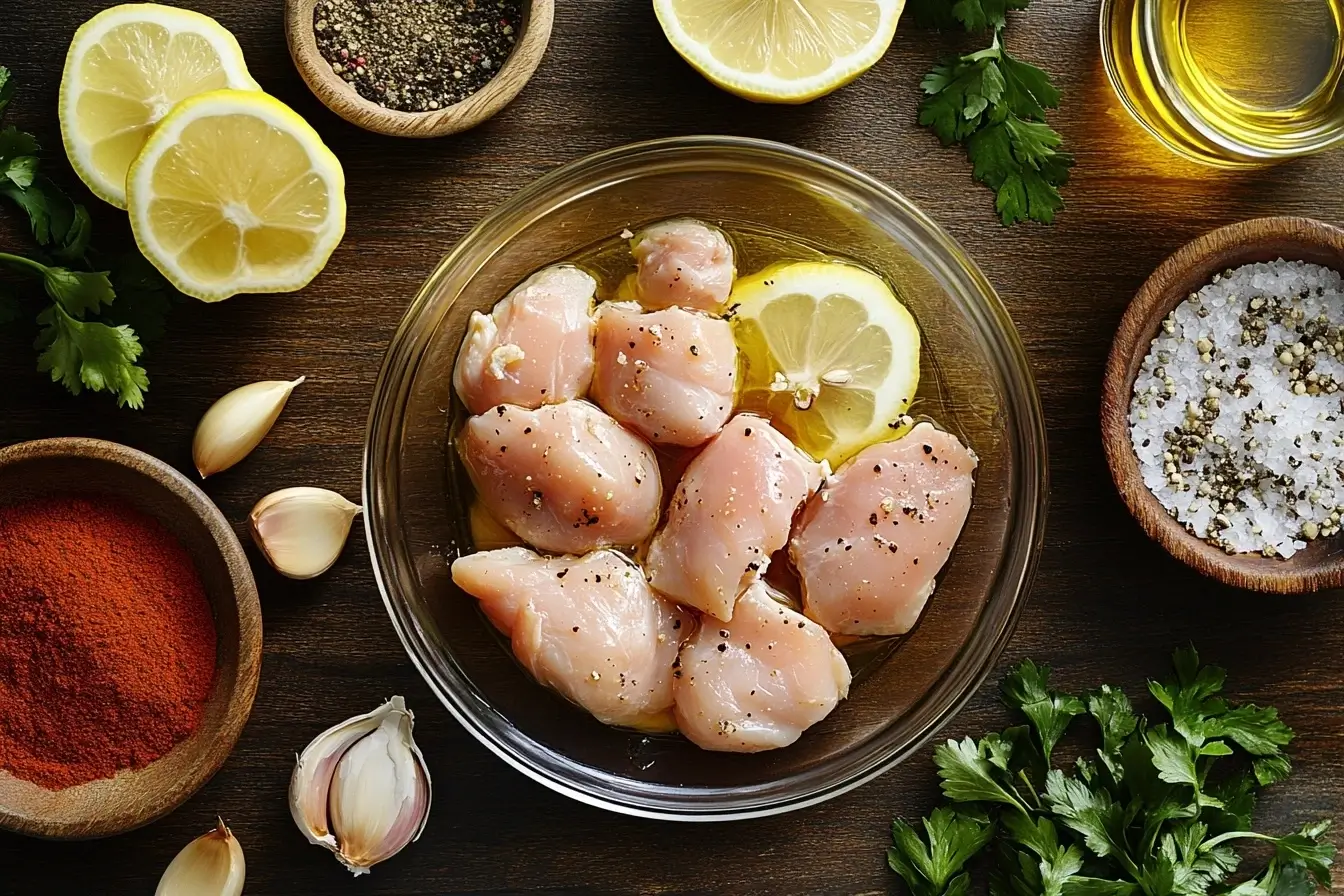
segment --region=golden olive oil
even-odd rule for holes
[[[1101,28],[1102,48],[1108,74],[1123,103],[1150,132],[1176,152],[1201,162],[1230,168],[1260,165],[1323,150],[1344,140],[1344,93],[1340,92],[1344,65],[1344,0],[1103,0]]]

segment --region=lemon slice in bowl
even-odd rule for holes
[[[812,457],[829,461],[833,468],[868,445],[894,436],[917,390],[919,378],[920,333],[913,318],[882,277],[854,265],[826,261],[783,263],[736,282],[730,302],[742,369],[739,402],[742,408],[762,413]]]
[[[808,102],[848,83],[875,64],[889,48],[906,0],[654,0],[655,12],[670,43],[689,64],[717,86],[748,99],[765,102],[796,103]]]
[[[198,95],[179,104],[157,127],[132,166],[127,179],[128,212],[139,249],[180,291],[205,301],[219,301],[241,292],[287,292],[302,288],[319,273],[345,232],[344,174],[339,162],[308,123],[281,102],[261,92],[224,90]]]
[[[65,149],[77,174],[96,195],[119,208],[126,208],[126,173],[156,124],[181,100],[206,91],[225,88],[261,90],[249,74],[236,38],[214,19],[192,11],[154,4],[123,4],[98,13],[77,30],[68,52],[59,93],[59,119]]]

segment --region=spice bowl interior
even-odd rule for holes
[[[567,165],[526,188],[485,219],[441,263],[408,310],[385,359],[371,409],[364,473],[366,522],[375,572],[389,612],[409,654],[434,691],[464,727],[510,765],[560,793],[607,810],[667,820],[711,821],[781,813],[820,802],[870,780],[917,750],[958,710],[987,675],[1014,628],[1039,552],[1046,500],[1046,449],[1039,399],[1014,326],[987,281],[958,245],[895,190],[829,159],[780,144],[728,137],[691,137],[626,146]],[[471,550],[469,486],[455,456],[453,429],[462,416],[450,375],[471,313],[487,309],[531,272],[645,225],[677,216],[692,216],[734,232],[764,232],[864,264],[888,277],[925,330],[921,398],[929,413],[976,451],[980,459],[974,505],[956,551],[919,626],[907,637],[878,641],[849,656],[856,678],[848,700],[788,748],[754,755],[706,752],[677,735],[652,735],[606,727],[530,679],[469,597],[451,582],[450,563]],[[744,250],[737,269],[749,273],[762,263]]]
[[[430,138],[449,135],[473,128],[496,114],[517,96],[535,72],[550,40],[554,15],[554,0],[523,0],[521,21],[514,46],[504,62],[484,86],[461,101],[443,108],[419,112],[390,109],[364,98],[332,68],[319,49],[314,28],[314,12],[318,0],[286,0],[285,23],[288,47],[294,63],[310,89],[322,103],[346,120],[364,129],[391,136]]]
[[[245,553],[228,522],[204,494],[183,475],[155,458],[119,444],[89,439],[66,438],[24,443],[0,450],[0,502],[7,505],[54,496],[73,494],[112,498],[154,518],[175,535],[195,565],[213,613],[217,640],[215,678],[196,731],[161,757],[138,770],[124,770],[112,777],[51,791],[0,770],[0,828],[32,836],[55,839],[86,839],[113,835],[139,827],[165,815],[189,798],[219,769],[234,746],[249,715],[257,687],[261,655],[261,615],[256,588]]]
[[[1111,349],[1103,385],[1101,419],[1104,448],[1114,481],[1124,502],[1146,533],[1175,557],[1205,575],[1234,586],[1265,592],[1294,594],[1344,586],[1344,535],[1318,539],[1286,560],[1251,553],[1229,554],[1191,533],[1169,513],[1145,483],[1131,440],[1130,411],[1137,376],[1164,319],[1181,303],[1223,271],[1258,262],[1303,261],[1344,272],[1344,229],[1306,218],[1278,217],[1252,220],[1224,227],[1198,238],[1164,261],[1140,290],[1124,314]]]

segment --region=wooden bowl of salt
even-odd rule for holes
[[[1292,217],[1275,217],[1247,221],[1215,230],[1187,244],[1161,264],[1140,290],[1124,314],[1112,346],[1103,383],[1101,417],[1103,445],[1114,482],[1124,502],[1146,533],[1175,557],[1205,575],[1233,586],[1269,593],[1297,594],[1344,586],[1344,534],[1316,539],[1287,559],[1254,553],[1229,553],[1188,531],[1164,506],[1145,483],[1132,438],[1130,415],[1135,385],[1154,340],[1168,315],[1190,296],[1225,271],[1256,262],[1301,261],[1344,272],[1344,230],[1316,220]]]
[[[0,450],[0,508],[72,496],[109,501],[155,522],[180,544],[198,577],[215,624],[214,675],[204,701],[195,730],[147,765],[60,789],[51,789],[10,774],[0,760],[0,829],[48,839],[88,839],[118,834],[152,822],[178,807],[210,779],[232,751],[249,715],[257,688],[261,658],[261,616],[256,586],[244,551],[227,520],[203,492],[178,471],[151,456],[119,444],[91,439],[63,438],[23,443]],[[0,601],[0,625],[6,625],[6,612],[17,612]]]

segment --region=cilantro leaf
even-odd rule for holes
[[[924,838],[910,825],[899,819],[893,820],[893,846],[888,851],[888,863],[905,881],[914,896],[941,896],[966,892],[969,888],[969,877],[963,869],[967,862],[979,852],[993,837],[994,827],[988,820],[942,806],[923,821]]]
[[[163,337],[174,296],[178,295],[165,278],[140,253],[126,253],[108,258],[107,263],[111,269],[109,276],[117,296],[115,304],[101,315],[105,323],[130,325],[143,342],[150,343]]]
[[[1004,700],[1009,706],[1020,710],[1029,720],[1037,733],[1045,762],[1049,764],[1053,748],[1066,731],[1073,718],[1086,712],[1086,705],[1076,697],[1060,694],[1049,689],[1050,666],[1036,666],[1031,660],[1024,660],[1006,676],[1001,689]]]
[[[70,314],[78,317],[90,312],[96,312],[101,304],[110,304],[116,297],[107,272],[83,272],[55,266],[47,266],[43,274],[43,282],[48,295],[57,302]]]
[[[112,327],[98,322],[76,320],[57,302],[39,315],[38,322],[42,327],[35,346],[41,351],[38,361],[38,371],[50,373],[53,381],[60,383],[76,396],[86,387],[92,391],[106,391],[116,395],[120,407],[143,408],[144,392],[149,387],[146,370],[134,364],[143,350],[132,329],[126,326]]]

